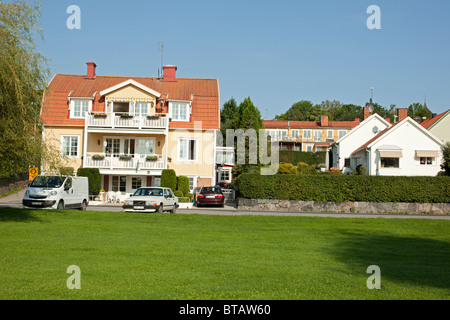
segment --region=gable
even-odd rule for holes
[[[142,89],[137,87],[132,84],[127,85],[109,93],[105,94],[105,100],[110,101],[108,100],[117,101],[132,101],[134,98],[136,101],[147,102],[156,102],[156,96]]]

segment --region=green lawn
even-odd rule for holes
[[[47,211],[0,208],[0,299],[250,299],[435,299],[450,299],[450,221],[419,219],[377,219],[259,216],[227,216],[168,214],[145,214],[79,211]],[[379,265],[381,272],[381,290],[369,290],[365,284],[369,275],[366,271],[369,265]],[[72,265],[80,266],[81,273],[81,289],[69,290],[66,285],[68,277],[67,268]]]

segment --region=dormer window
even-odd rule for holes
[[[77,99],[71,99],[70,104],[70,118],[73,118],[84,119],[86,113],[91,111],[92,107],[92,102],[91,100]]]
[[[173,121],[181,121],[188,122],[190,119],[190,103],[188,102],[180,102],[176,101],[178,102],[170,102],[169,105],[169,116],[172,120]]]

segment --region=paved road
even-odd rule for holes
[[[400,214],[375,214],[353,213],[322,213],[300,212],[257,212],[241,211],[231,206],[225,206],[225,208],[199,208],[195,207],[191,209],[178,209],[176,214],[197,214],[220,215],[258,215],[295,216],[324,217],[353,218],[387,218],[410,219],[431,219],[450,220],[450,215],[434,215]],[[0,207],[5,207],[22,208],[22,199],[25,192],[25,189],[17,193],[0,199]],[[120,205],[89,205],[87,209],[89,211],[101,211],[122,212],[123,210]]]

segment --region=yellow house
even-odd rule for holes
[[[108,193],[115,193],[117,197],[124,198],[141,186],[159,186],[162,169],[173,168],[178,176],[184,175],[189,178],[191,192],[197,187],[215,184],[215,136],[220,127],[220,105],[218,79],[196,79],[176,77],[177,66],[164,66],[162,77],[136,77],[96,76],[96,64],[88,62],[86,75],[72,75],[56,74],[50,82],[46,91],[41,112],[45,141],[59,149],[68,166],[79,168],[98,168],[102,177],[102,188]]]
[[[271,120],[264,120],[264,126],[271,138],[279,141],[280,150],[310,152],[327,151],[329,146],[359,124],[359,119],[357,118],[353,121],[328,121],[328,115],[322,115],[320,121],[303,121]]]
[[[429,131],[434,135],[444,142],[450,142],[450,129],[449,131],[450,123],[450,109],[445,111],[440,114],[435,116],[420,123],[423,127]]]

